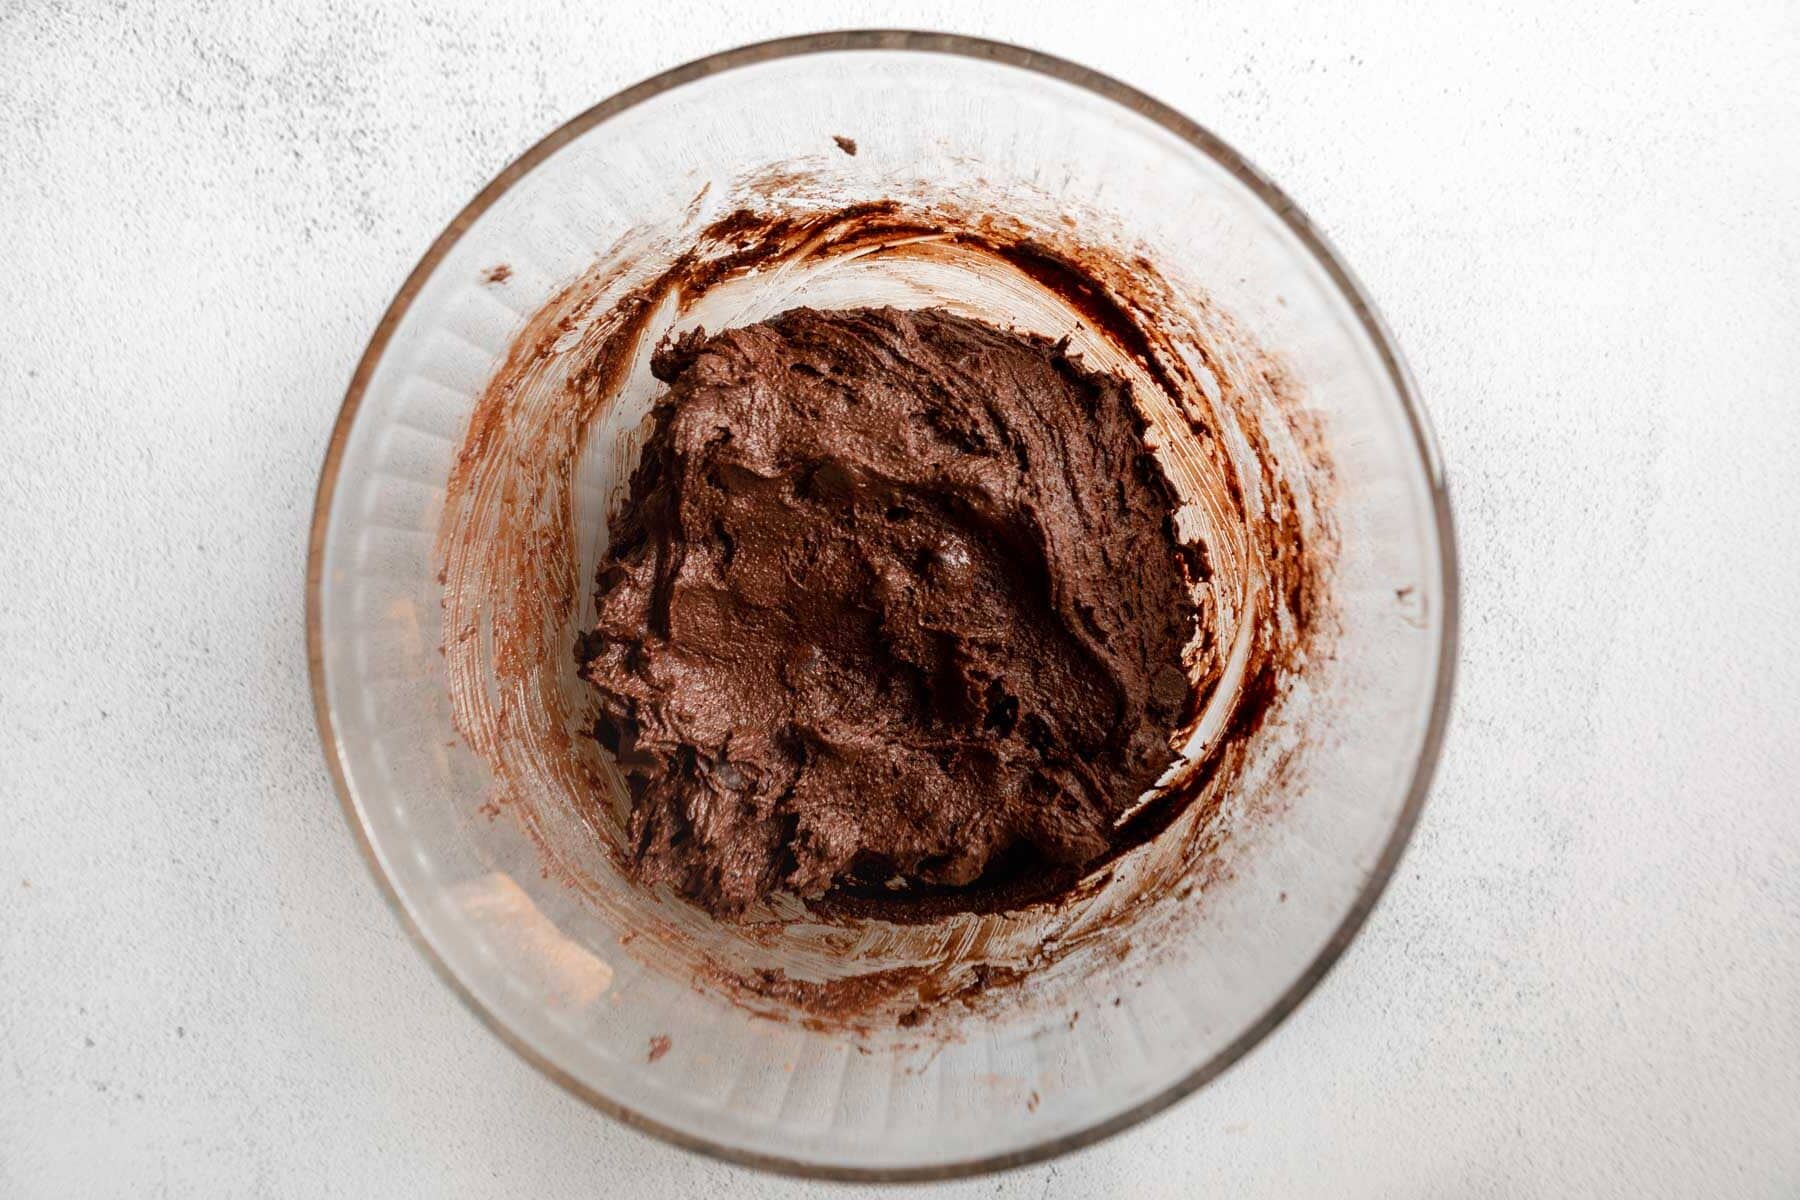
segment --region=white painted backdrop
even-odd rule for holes
[[[642,76],[732,43],[831,26],[893,24],[980,32],[1078,59],[1160,96],[1221,133],[1293,194],[1360,272],[1407,352],[1443,441],[1464,546],[1464,649],[1456,711],[1436,790],[1403,868],[1360,940],[1300,1013],[1222,1080],[1147,1126],[1062,1162],[938,1190],[940,1196],[1498,1197],[1800,1194],[1800,254],[1800,8],[1790,1],[1711,6],[1147,4],[773,2],[769,3],[69,3],[0,2],[0,1196],[767,1196],[798,1187],[675,1152],[592,1114],[519,1062],[459,1007],[402,938],[346,833],[315,742],[303,660],[302,565],[316,467],[353,363],[399,281],[450,216],[503,165],[558,122]]]

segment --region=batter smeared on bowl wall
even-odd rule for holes
[[[456,729],[494,774],[490,815],[508,814],[540,854],[540,869],[629,936],[627,952],[762,1015],[867,1031],[952,1006],[1004,1007],[1018,980],[1035,979],[1034,999],[1171,943],[1195,909],[1185,899],[1230,870],[1230,844],[1274,814],[1296,742],[1282,711],[1335,625],[1325,581],[1336,542],[1324,501],[1333,483],[1312,419],[1281,366],[1199,292],[1174,285],[1144,256],[1070,227],[890,199],[820,207],[809,176],[746,180],[709,216],[702,188],[682,229],[633,231],[527,319],[472,415],[448,483],[440,541],[446,674]],[[758,507],[779,494],[787,523],[862,572],[836,575],[769,544],[761,568],[804,566],[811,589],[769,576],[755,621],[742,620]],[[928,586],[936,565],[897,552],[962,540],[980,587],[1001,600],[984,607]],[[759,428],[764,450],[811,453],[812,468],[774,456],[749,476],[724,470]],[[1063,416],[1043,421],[1016,387],[1036,378]],[[892,373],[896,395],[867,400],[850,381]],[[822,448],[866,419],[860,458]],[[720,467],[713,523],[697,519],[710,466]],[[690,637],[710,620],[716,662],[695,659]],[[712,414],[712,434],[679,434],[688,407]],[[857,557],[850,532],[887,536],[883,554]],[[796,399],[835,419],[788,424]],[[906,782],[865,788],[880,766],[899,767]],[[836,299],[901,293],[895,310]],[[972,659],[942,633],[992,642]],[[919,502],[874,505],[875,494],[911,492]],[[1016,391],[972,385],[984,371]],[[792,494],[765,488],[778,468]]]
[[[645,883],[665,882],[714,913],[728,916],[780,889],[813,898],[835,887],[896,895],[1029,878],[1052,888],[1113,848],[1129,811],[1177,759],[1172,739],[1197,708],[1182,654],[1197,632],[1190,590],[1206,563],[1204,545],[1176,540],[1174,489],[1145,443],[1146,423],[1122,379],[1085,370],[1061,344],[937,310],[792,310],[766,322],[663,344],[651,368],[669,386],[597,574],[597,624],[576,647],[583,673],[602,697],[597,732],[631,782],[630,856]]]

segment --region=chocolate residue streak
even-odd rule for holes
[[[648,967],[722,994],[758,1015],[830,1030],[933,1029],[935,1014],[1015,1001],[1047,1005],[1123,981],[1119,961],[1172,943],[1201,902],[1172,903],[1231,876],[1226,844],[1267,817],[1296,761],[1293,748],[1261,749],[1307,662],[1326,654],[1335,625],[1326,582],[1337,544],[1328,516],[1332,477],[1319,429],[1284,371],[1191,284],[1172,285],[1144,258],[1080,240],[1067,218],[1038,224],[893,200],[832,207],[817,202],[829,189],[807,175],[780,168],[736,188],[749,201],[703,228],[674,237],[631,234],[527,321],[476,407],[449,479],[437,550],[445,568],[444,634],[451,704],[458,731],[494,773],[494,797],[539,849],[548,876],[565,881]],[[967,289],[921,301],[995,321],[983,295],[1033,312],[1033,331],[1066,337],[1089,369],[1122,374],[1151,426],[1153,450],[1187,503],[1173,518],[1180,540],[1206,544],[1188,562],[1199,633],[1183,654],[1193,698],[1170,742],[1184,760],[1128,818],[1130,833],[1110,860],[1044,889],[976,896],[958,889],[903,900],[835,892],[808,907],[783,896],[752,908],[741,925],[723,925],[663,890],[646,893],[625,866],[625,782],[591,736],[596,706],[576,671],[575,638],[592,624],[592,577],[609,506],[620,503],[655,387],[646,374],[650,347],[670,331],[751,323],[801,303],[793,293],[826,272],[900,270]],[[611,495],[586,484],[596,453],[610,465]],[[1238,786],[1254,761],[1259,787]]]
[[[756,992],[765,998],[789,1002],[817,1016],[828,1016],[847,1022],[861,1016],[900,992],[909,991],[919,994],[930,989],[933,977],[928,970],[921,968],[897,968],[820,982],[795,979],[779,968],[761,968],[752,972],[751,981]]]
[[[649,1038],[649,1046],[646,1061],[650,1063],[655,1063],[668,1053],[672,1046],[672,1039],[667,1035],[657,1035]]]
[[[494,285],[502,284],[511,278],[512,272],[510,265],[502,263],[489,268],[483,275],[484,282]]]
[[[840,135],[833,135],[833,141],[845,155],[855,156],[858,151],[858,145],[854,139]]]
[[[1132,355],[1172,397],[1179,397],[1182,390],[1162,364],[1145,329],[1116,296],[1094,278],[1078,261],[1057,253],[1035,241],[1026,240],[1012,245],[1002,244],[993,247],[1003,259],[1040,284],[1059,295],[1108,338]]]

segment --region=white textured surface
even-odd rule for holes
[[[1155,93],[1214,128],[1287,187],[1359,270],[1400,338],[1437,422],[1460,516],[1466,602],[1458,708],[1432,802],[1401,872],[1359,942],[1301,1012],[1223,1080],[1139,1130],[1059,1163],[942,1189],[943,1196],[1794,1196],[1800,1187],[1800,403],[1800,10],[1782,1],[1697,11],[1552,4],[1318,10],[1257,3],[1144,5],[1133,18],[1032,4],[492,4],[87,5],[14,0],[0,8],[0,1009],[0,1195],[781,1195],[798,1186],[682,1155],[592,1114],[520,1063],[460,1008],[401,937],[345,831],[313,734],[302,646],[302,561],[316,468],[345,383],[379,312],[430,239],[480,184],[559,120],[656,69],[745,40],[833,25],[910,24],[988,33],[1077,58]]]

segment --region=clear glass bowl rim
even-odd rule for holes
[[[375,880],[415,946],[467,1008],[517,1054],[581,1101],[633,1128],[716,1159],[802,1178],[873,1182],[896,1182],[956,1179],[1040,1162],[1095,1143],[1162,1111],[1223,1073],[1275,1029],[1324,978],[1362,927],[1391,878],[1418,821],[1439,757],[1450,711],[1459,627],[1459,577],[1450,499],[1435,439],[1405,363],[1369,297],[1336,252],[1291,199],[1214,133],[1141,91],[1078,63],[1016,45],[965,35],[906,30],[873,29],[834,31],[777,38],[721,51],[659,73],[603,100],[548,134],[505,168],[454,217],[412,270],[381,318],[354,372],[330,438],[318,483],[308,545],[306,591],[306,636],[313,705],[325,759],[348,825]],[[958,55],[1016,67],[1084,88],[1170,131],[1222,166],[1255,194],[1316,259],[1369,336],[1400,399],[1429,488],[1439,542],[1443,619],[1437,676],[1426,731],[1402,809],[1369,878],[1328,941],[1290,986],[1240,1036],[1163,1091],[1135,1106],[1079,1130],[1004,1154],[920,1167],[858,1168],[744,1151],[660,1123],[579,1081],[527,1044],[472,994],[430,944],[382,867],[348,784],[327,697],[321,619],[321,594],[329,519],[345,447],[372,374],[422,286],[464,233],[519,180],[565,145],[626,110],[697,79],[776,59],[818,53],[872,50]]]

